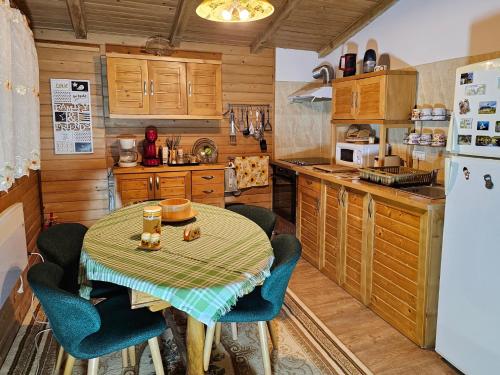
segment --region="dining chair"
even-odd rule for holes
[[[55,338],[68,354],[64,375],[71,374],[75,359],[89,360],[87,374],[92,375],[97,375],[99,357],[116,351],[123,350],[142,343],[148,341],[156,374],[163,375],[164,372],[157,337],[165,331],[166,327],[165,319],[160,312],[152,312],[148,309],[131,309],[128,295],[119,295],[105,300],[96,305],[80,297],[61,288],[60,285],[64,277],[64,270],[56,264],[47,261],[35,265],[29,269],[27,279],[34,293],[39,300],[47,316]]]
[[[88,229],[87,227],[79,223],[61,223],[50,227],[42,232],[37,239],[37,246],[42,256],[47,260],[58,265],[64,269],[64,274],[61,285],[63,289],[72,293],[78,293],[79,289],[78,276],[80,255],[84,237]],[[106,298],[120,294],[126,294],[128,289],[112,283],[100,281],[93,281],[92,284],[91,298]]]
[[[252,205],[238,204],[232,204],[234,205],[227,206],[226,209],[238,213],[254,222],[261,227],[269,238],[271,238],[275,226],[276,220],[276,216],[271,210],[261,207]]]
[[[275,259],[272,266],[270,275],[261,286],[257,286],[252,292],[240,298],[232,309],[225,315],[220,318],[217,325],[223,322],[237,323],[252,322],[257,322],[265,373],[265,375],[271,375],[271,365],[267,337],[267,328],[269,328],[274,349],[277,349],[277,338],[274,331],[270,327],[271,322],[280,312],[283,304],[286,291],[291,275],[300,257],[302,248],[300,243],[295,236],[288,234],[282,234],[277,236],[271,241]],[[208,370],[212,345],[216,328],[216,324],[214,326],[207,328],[206,340],[204,350],[204,370]],[[218,338],[216,338],[216,344],[218,344]]]
[[[262,207],[251,205],[241,204],[238,203],[227,206],[226,209],[239,214],[249,219],[254,222],[261,227],[269,238],[272,236],[276,221],[276,215],[270,210]],[[237,340],[237,327],[236,323],[231,323],[231,328],[233,340]]]

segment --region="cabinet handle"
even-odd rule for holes
[[[152,79],[150,82],[150,95],[153,96],[154,94],[154,82]]]
[[[153,177],[151,177],[153,176],[149,177],[149,190],[152,191],[153,189]]]
[[[207,180],[211,180],[215,177],[212,175],[208,175],[210,176],[202,176],[203,179]]]
[[[368,203],[368,217],[371,218],[372,218],[373,210],[373,200],[370,196],[370,199]]]
[[[214,190],[212,189],[210,190],[203,190],[204,193],[209,194],[214,192]]]
[[[159,190],[160,188],[160,180],[159,176],[156,176],[156,189]]]
[[[351,95],[351,108],[355,109],[355,92],[353,91]]]
[[[337,193],[337,195],[338,205],[341,206],[342,204],[341,199],[341,195],[342,191],[340,188]]]
[[[188,82],[188,96],[192,96],[192,83],[190,82]]]
[[[320,211],[320,200],[318,197],[316,200],[316,212],[319,213]]]
[[[147,82],[148,81],[144,80],[143,85],[144,94],[145,96],[149,95],[147,93]]]

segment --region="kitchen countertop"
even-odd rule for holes
[[[399,189],[385,186],[361,180],[351,175],[358,175],[358,172],[327,173],[316,170],[311,166],[301,166],[289,163],[279,160],[273,160],[271,163],[278,166],[296,171],[297,173],[314,177],[350,188],[369,193],[373,195],[398,202],[410,206],[425,210],[429,209],[429,206],[441,205],[445,205],[445,199],[433,199]]]
[[[147,167],[140,165],[135,166],[137,167],[119,167],[117,166],[113,167],[113,174],[142,173],[150,173],[173,172],[189,171],[212,170],[219,170],[225,168],[225,164],[221,163],[216,163],[214,164],[203,164],[191,166],[174,166],[162,165],[155,167]]]

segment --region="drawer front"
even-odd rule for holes
[[[319,197],[319,195],[321,190],[321,181],[318,179],[313,177],[305,176],[301,175],[303,176],[299,176],[299,186],[301,186],[310,189],[314,192],[317,192]]]
[[[193,197],[192,201],[196,203],[200,203],[214,206],[218,207],[223,208],[225,207],[225,203],[223,195],[222,197]]]
[[[192,185],[219,184],[224,184],[224,170],[207,170],[205,171],[192,171]]]
[[[205,184],[203,185],[192,185],[192,197],[203,198],[220,197],[224,197],[224,185],[222,184]]]

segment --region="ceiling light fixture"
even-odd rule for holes
[[[218,22],[226,22],[230,23],[247,22],[259,20],[270,16],[274,11],[273,5],[266,0],[205,0],[196,8],[196,13],[201,17],[208,20]]]

